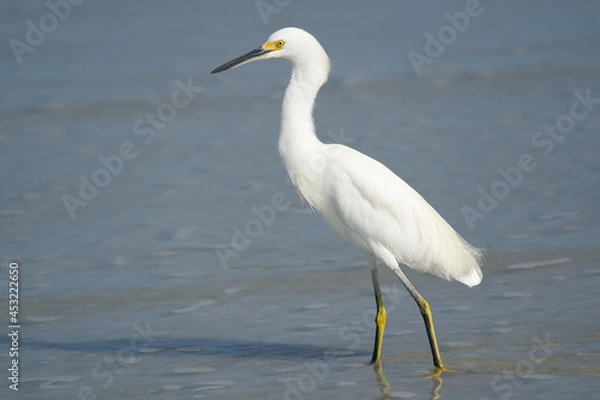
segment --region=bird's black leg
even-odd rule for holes
[[[380,360],[381,354],[382,344],[386,322],[386,311],[384,307],[383,301],[379,284],[377,267],[374,260],[370,260],[372,278],[375,297],[377,308],[377,312],[375,320],[376,324],[376,331],[372,358],[370,364],[376,364]]]
[[[419,293],[410,282],[401,270],[398,268],[393,270],[418,305],[420,312],[424,320],[425,325],[433,358],[433,362],[437,373],[445,370],[440,354],[434,327],[432,315],[429,304]]]

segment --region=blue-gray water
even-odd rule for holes
[[[232,2],[88,1],[55,11],[65,18],[52,17],[44,1],[4,1],[0,7],[0,85],[0,218],[2,274],[1,325],[8,327],[8,263],[16,259],[20,266],[20,386],[17,394],[3,378],[0,397],[41,399],[230,398],[258,399],[345,398],[592,399],[600,389],[600,303],[598,299],[600,219],[600,6],[597,1],[482,1],[477,8],[472,1],[401,2],[297,1]],[[431,304],[444,362],[457,373],[443,374],[442,381],[423,378],[431,372],[430,355],[420,314],[390,271],[382,271],[388,319],[380,376],[367,366],[372,346],[374,302],[369,274],[361,254],[340,239],[304,207],[287,181],[276,148],[281,100],[291,66],[284,60],[256,63],[217,75],[208,74],[214,67],[259,45],[274,31],[289,24],[305,28],[319,39],[333,61],[332,75],[318,98],[314,117],[322,140],[346,143],[384,162],[414,187],[469,241],[487,250],[483,283],[474,289],[407,271],[410,279]],[[0,353],[3,377],[11,361],[6,335]],[[467,8],[472,15],[453,29],[444,13],[457,16]],[[431,55],[416,73],[408,54],[424,56]],[[427,32],[437,36],[441,29],[446,45],[428,45]],[[105,187],[79,190],[83,178]],[[48,32],[43,38],[29,31],[42,24]],[[262,221],[255,216],[256,208],[266,213]]]

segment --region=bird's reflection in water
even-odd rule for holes
[[[390,394],[391,386],[387,380],[383,373],[383,362],[378,362],[373,366],[376,376],[378,386],[382,393],[382,400],[390,400]],[[430,378],[432,381],[432,387],[429,400],[437,400],[442,398],[439,392],[443,382],[440,373],[431,376]]]

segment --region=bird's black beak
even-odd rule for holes
[[[249,62],[256,58],[261,56],[270,52],[272,50],[266,50],[262,46],[253,50],[222,65],[218,67],[211,72],[213,74],[221,72],[235,67],[247,62]]]

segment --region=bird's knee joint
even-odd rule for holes
[[[378,325],[385,324],[387,315],[386,311],[384,307],[380,307],[376,315],[375,321]]]
[[[429,304],[428,303],[425,299],[421,298],[418,302],[418,304],[421,314],[429,314],[431,313]]]

